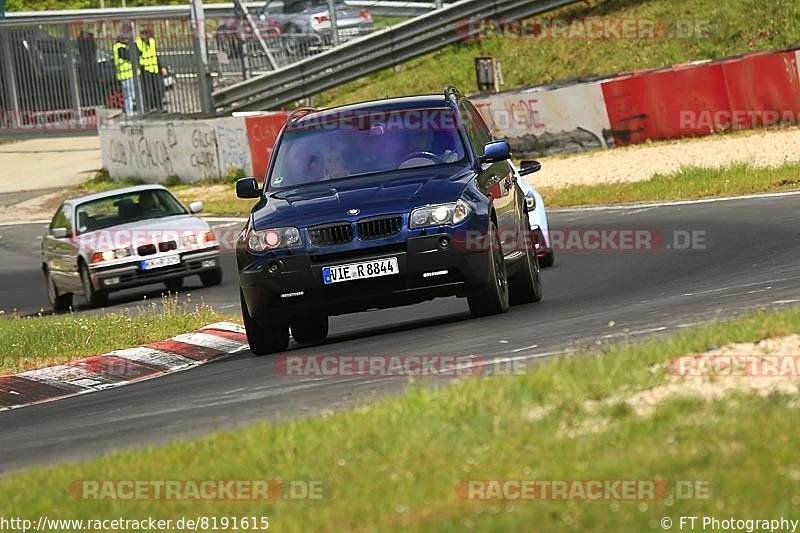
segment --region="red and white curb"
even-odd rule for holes
[[[77,360],[69,363],[30,371],[14,375],[0,376],[0,411],[13,409],[124,385],[188,369],[208,362],[226,358],[249,348],[244,328],[236,323],[220,322],[208,325],[194,332],[179,335],[170,339],[132,348],[113,351],[109,353]]]

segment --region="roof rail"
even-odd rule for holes
[[[458,89],[458,88],[452,85],[449,85],[444,88],[444,93],[445,99],[447,99],[452,95],[456,97],[457,98],[461,96],[463,96],[462,95]]]
[[[303,106],[305,107],[299,107],[290,112],[286,122],[288,124],[309,114],[314,112],[321,111],[316,107]]]

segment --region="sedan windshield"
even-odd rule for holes
[[[106,197],[80,204],[76,210],[77,226],[79,233],[97,230],[141,220],[186,214],[185,208],[168,191],[160,189],[149,189]]]
[[[376,173],[454,163],[465,160],[465,148],[455,124],[455,117],[450,109],[432,109],[428,110],[412,110],[385,114],[345,118],[339,117],[334,121],[325,117],[314,123],[311,117],[294,129],[287,129],[280,143],[270,178],[270,189],[292,187]]]

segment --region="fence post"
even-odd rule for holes
[[[8,30],[0,28],[0,53],[2,53],[2,59],[3,77],[5,81],[5,103],[10,112],[13,128],[21,128],[19,96],[16,75],[11,47],[11,41]]]
[[[75,44],[69,32],[69,24],[63,26],[67,56],[67,74],[72,106],[75,108],[78,124],[83,125],[83,120],[81,110],[81,105],[80,88],[78,78],[76,71],[77,65],[77,57],[75,48]]]
[[[338,46],[340,43],[340,38],[338,30],[338,21],[336,11],[335,0],[327,0],[328,7],[329,11],[329,16],[331,24],[332,42],[333,46]]]
[[[208,68],[207,48],[205,40],[206,36],[203,0],[191,0],[191,25],[193,32],[194,53],[196,64],[196,69],[201,112],[206,113],[212,113],[215,109],[211,92],[211,84],[209,79]]]

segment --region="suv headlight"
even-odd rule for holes
[[[463,200],[459,199],[457,202],[445,204],[434,205],[417,208],[411,212],[410,223],[411,229],[435,226],[456,225],[465,220],[472,212],[472,208]]]
[[[294,227],[285,227],[262,230],[257,230],[249,229],[243,238],[247,250],[254,253],[263,253],[271,250],[283,248],[295,248],[303,246],[303,241],[299,230]]]

